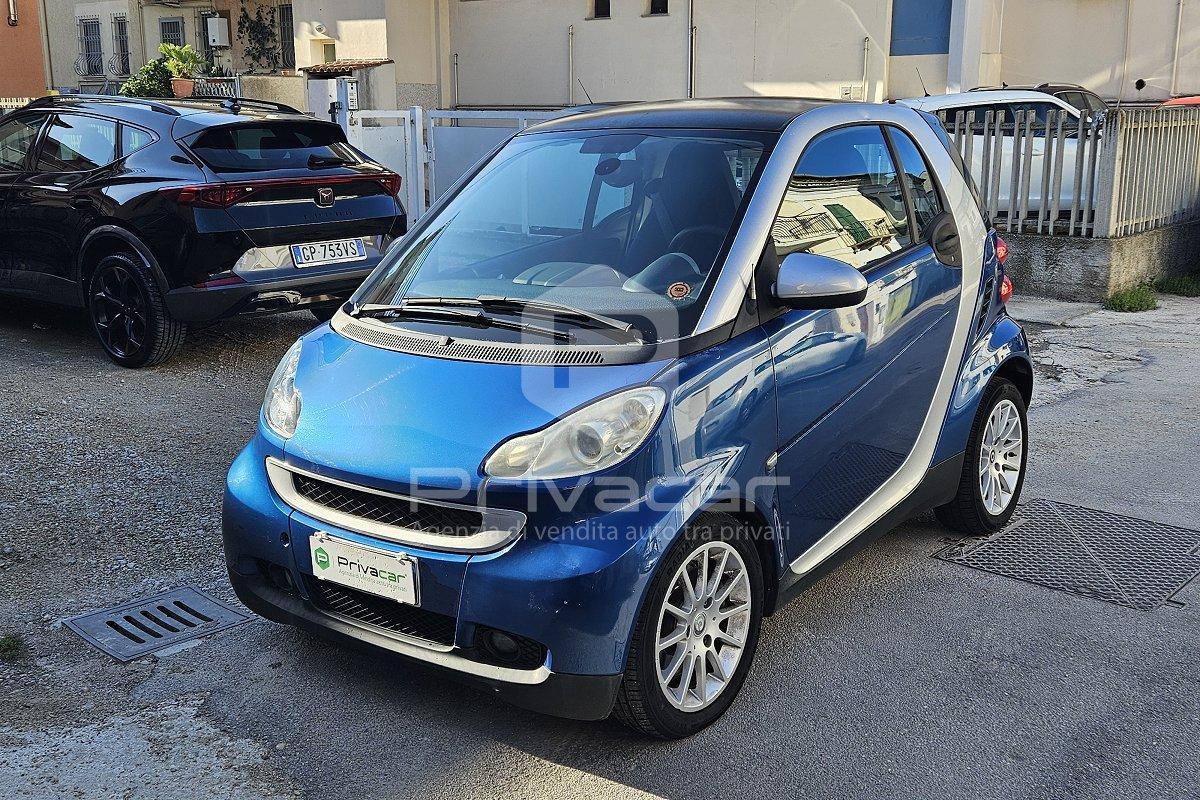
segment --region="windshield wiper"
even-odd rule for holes
[[[308,169],[317,169],[351,165],[355,162],[345,158],[334,156],[323,156],[312,154],[309,158],[307,163]]]
[[[349,315],[358,318],[399,318],[403,317],[483,327],[491,327],[541,335],[559,342],[571,343],[575,341],[572,334],[546,327],[499,319],[479,311],[457,310],[445,308],[414,306],[407,301],[398,305],[380,304],[365,304],[352,309]]]
[[[433,307],[462,306],[515,312],[545,319],[569,321],[590,329],[604,329],[613,330],[626,335],[630,341],[642,342],[642,338],[635,330],[632,324],[605,315],[551,302],[510,297],[485,295],[474,298],[468,297],[419,297],[406,299],[405,305],[411,307]]]

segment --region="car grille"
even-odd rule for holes
[[[456,621],[454,617],[411,606],[347,587],[306,576],[306,584],[310,597],[319,609],[352,619],[363,624],[427,641],[448,648],[454,644]]]
[[[293,484],[296,492],[312,502],[335,511],[380,524],[444,536],[471,536],[483,530],[484,518],[480,512],[438,505],[372,493],[332,483],[299,473],[293,473]]]

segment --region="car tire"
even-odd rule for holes
[[[166,308],[162,293],[154,274],[136,253],[117,252],[105,256],[98,262],[89,279],[87,305],[93,329],[109,358],[121,366],[129,368],[147,367],[162,363],[176,354],[183,344],[187,331],[186,325],[172,318]]]
[[[626,665],[613,713],[619,721],[639,732],[656,738],[675,739],[691,736],[715,721],[730,707],[742,687],[756,651],[764,602],[763,580],[758,551],[742,526],[729,515],[708,513],[686,528],[661,564],[649,588],[634,629]],[[700,584],[699,569],[707,563],[710,578],[691,595],[686,588]],[[742,602],[750,607],[744,612],[733,613]],[[664,646],[673,636],[680,637],[675,643]],[[720,569],[715,582],[710,572]]]
[[[1012,382],[998,378],[989,385],[979,406],[968,442],[965,461],[956,495],[952,501],[935,509],[935,514],[941,523],[952,530],[972,536],[986,536],[998,531],[1008,523],[1018,504],[1025,479],[1028,450],[1028,427],[1024,397]]]

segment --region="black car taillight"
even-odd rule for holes
[[[173,195],[176,201],[184,206],[202,208],[225,209],[246,201],[256,194],[269,189],[289,189],[310,187],[314,189],[356,183],[375,182],[390,196],[395,197],[402,187],[402,176],[391,172],[382,172],[371,175],[289,178],[215,183],[180,187],[172,187],[162,190],[165,194]]]

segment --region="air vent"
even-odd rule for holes
[[[388,330],[353,321],[335,323],[335,328],[343,335],[365,344],[405,353],[458,360],[527,365],[589,366],[606,363],[606,357],[599,348],[550,346],[542,347],[524,344],[483,343],[453,339],[446,337],[425,336],[399,330]],[[640,348],[624,346],[619,348],[623,354],[640,352]]]
[[[252,619],[249,615],[191,587],[184,587],[150,598],[79,616],[65,622],[68,627],[97,648],[122,662],[127,662],[190,640],[216,633]]]

